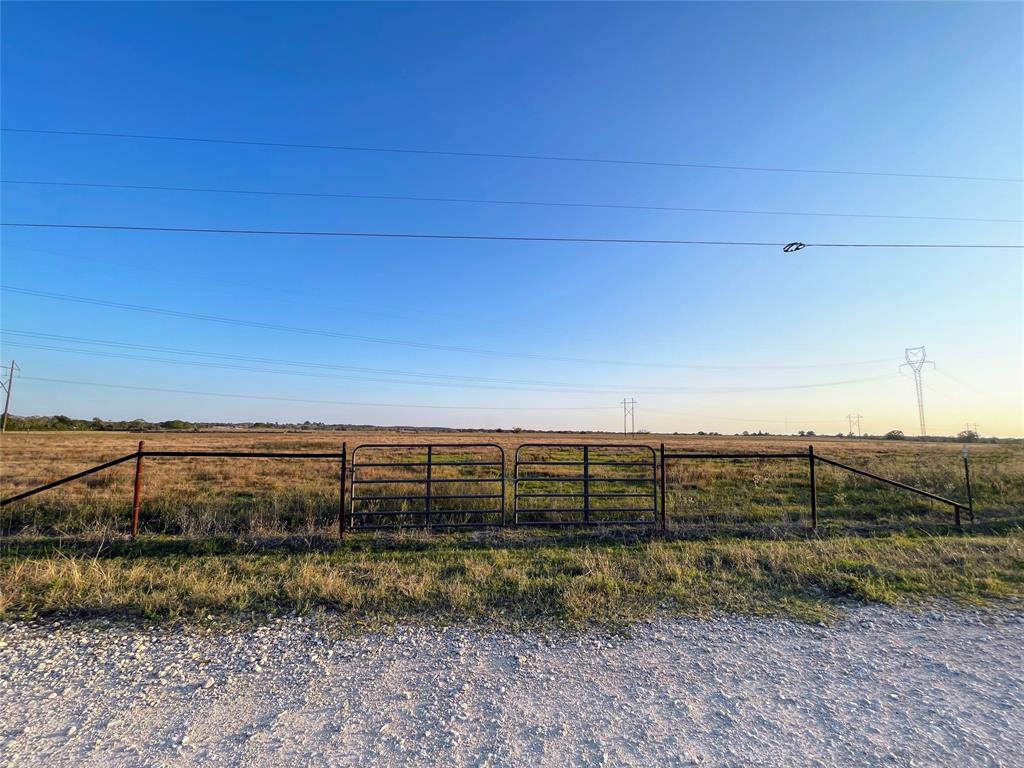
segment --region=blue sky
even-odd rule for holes
[[[788,255],[773,248],[387,240],[2,229],[2,281],[8,287],[397,342],[381,343],[182,318],[10,292],[2,296],[3,357],[23,367],[13,412],[113,418],[303,421],[466,426],[617,429],[622,397],[637,397],[637,426],[655,431],[846,430],[846,413],[861,412],[866,431],[918,430],[912,381],[896,371],[905,347],[925,344],[937,370],[925,372],[929,432],[950,434],[975,421],[986,434],[1022,434],[1022,251],[811,249]],[[3,3],[2,126],[317,144],[1012,178],[1022,176],[1021,6],[1017,4],[87,4]],[[1021,183],[770,172],[263,147],[3,132],[3,179],[301,192],[893,215],[1022,219]],[[4,183],[3,221],[554,236],[826,242],[1018,243],[1021,223],[682,212],[82,188]],[[491,355],[423,348],[416,343],[483,350]],[[153,389],[246,395],[235,397],[158,392]],[[88,386],[71,381],[134,386],[138,390]]]

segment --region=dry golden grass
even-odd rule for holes
[[[622,623],[660,612],[702,615],[717,610],[826,619],[846,600],[895,602],[943,597],[969,603],[1024,604],[1024,452],[1015,445],[975,445],[971,453],[980,525],[963,533],[952,529],[950,509],[836,470],[819,467],[821,526],[814,536],[807,531],[807,462],[672,462],[668,474],[670,532],[626,530],[515,530],[446,534],[361,534],[337,541],[338,465],[328,460],[146,459],[142,535],[135,543],[126,539],[131,502],[133,462],[4,508],[0,544],[0,616],[119,615],[167,618],[329,609],[359,626],[399,620],[587,623]],[[4,496],[134,451],[141,437],[150,449],[333,451],[363,443],[497,442],[505,448],[509,474],[515,447],[523,442],[634,442],[610,435],[355,433],[12,433],[1,438]],[[958,499],[963,497],[960,451],[957,445],[813,438],[818,453]],[[808,439],[665,436],[669,451],[805,451]],[[645,436],[656,447],[662,436]]]
[[[134,451],[140,438],[150,450],[172,450],[333,452],[347,442],[349,450],[360,443],[494,442],[504,447],[509,475],[516,446],[525,442],[576,443],[583,441],[616,444],[644,442],[655,447],[664,439],[668,451],[794,452],[806,450],[809,438],[765,438],[646,436],[633,439],[610,435],[561,435],[521,433],[283,432],[229,432],[135,434],[94,432],[8,433],[0,443],[1,493],[4,497]],[[146,531],[192,535],[239,532],[260,534],[328,532],[336,523],[338,506],[338,465],[331,460],[196,459],[147,458],[144,471],[143,520]],[[807,463],[795,460],[767,462],[674,461],[668,464],[668,510],[670,522],[677,527],[804,525],[808,514]],[[12,533],[123,533],[128,523],[134,465],[130,462],[10,506],[0,512],[0,530]],[[959,445],[814,437],[816,452],[955,499],[966,499]],[[852,522],[890,525],[905,519],[933,525],[951,522],[950,508],[820,465],[818,475],[822,524]],[[981,520],[1019,519],[1024,508],[1024,450],[1018,445],[976,444],[971,449],[975,496]],[[506,485],[510,507],[511,482]]]

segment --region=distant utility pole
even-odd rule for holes
[[[849,430],[851,437],[854,433],[853,425],[855,420],[857,426],[856,431],[857,437],[861,437],[861,422],[862,416],[858,413],[856,414],[848,414]]]
[[[623,432],[624,436],[630,433],[635,435],[635,409],[636,401],[632,398],[626,399],[624,398],[621,403],[623,407]],[[627,416],[629,421],[629,432],[627,432]]]
[[[978,423],[965,423],[964,425],[965,429],[972,432],[976,435],[980,435],[978,428]]]
[[[911,348],[905,348],[905,356],[906,362],[898,367],[909,366],[913,372],[918,406],[920,433],[922,437],[926,436],[925,415],[923,402],[922,369],[927,364],[935,365],[931,361],[927,361],[925,346]]]
[[[6,383],[0,382],[0,386],[5,390],[5,402],[3,414],[0,423],[0,432],[5,432],[8,420],[10,403],[13,386],[13,380],[15,371],[20,370],[13,358],[9,367],[8,379]]]

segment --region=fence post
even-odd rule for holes
[[[433,456],[432,449],[433,445],[427,445],[427,452],[426,481],[425,508],[425,524],[428,529],[432,527],[432,516],[431,512],[432,502],[432,460]]]
[[[139,528],[141,497],[141,484],[143,468],[144,441],[140,440],[138,446],[138,450],[136,456],[136,466],[134,480],[132,515],[131,528],[131,536],[133,539],[137,538],[139,532]]]
[[[666,466],[665,453],[665,446],[663,442],[660,445],[660,461],[661,483],[660,490],[661,512],[661,527],[663,532],[667,531],[666,493],[666,481],[665,470]]]
[[[809,473],[810,489],[810,501],[812,529],[816,530],[818,521],[817,516],[816,481],[815,470],[815,461],[813,445],[808,445],[808,452]]]
[[[962,451],[964,470],[965,474],[966,488],[970,521],[973,527],[975,519],[973,504],[973,499],[968,454],[968,449],[965,445]]]
[[[339,489],[340,493],[339,504],[339,538],[344,538],[345,530],[345,501],[347,462],[347,442],[343,441],[342,447],[339,477]]]
[[[584,522],[589,522],[590,512],[589,477],[589,446],[585,445],[583,447],[583,502]]]

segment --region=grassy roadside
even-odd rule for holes
[[[535,624],[574,626],[623,624],[659,613],[700,616],[719,611],[753,615],[783,615],[806,620],[828,620],[848,601],[898,603],[943,598],[966,604],[1004,602],[1024,608],[1024,532],[995,536],[917,536],[902,534],[864,538],[662,540],[657,538],[563,536],[525,542],[510,534],[355,538],[342,544],[303,541],[301,547],[254,545],[228,539],[187,540],[156,536],[98,544],[84,540],[9,540],[0,551],[0,616],[11,620],[45,615],[116,616],[190,620],[208,615],[242,617],[325,608],[353,626],[377,626],[393,622],[478,622],[511,627]]]

